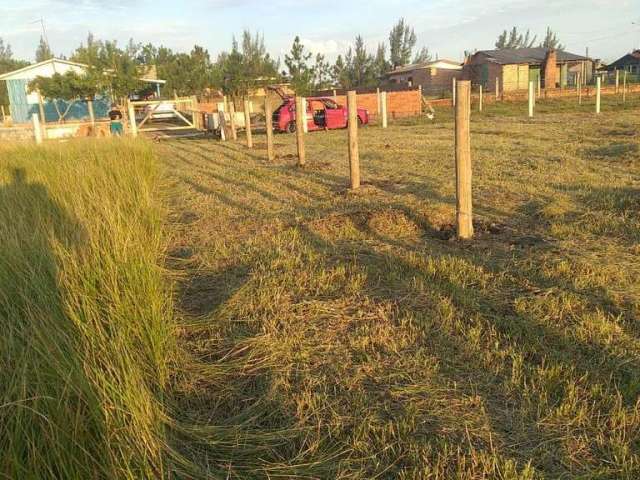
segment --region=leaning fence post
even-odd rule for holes
[[[33,113],[32,115],[32,119],[34,131],[34,135],[36,144],[41,144],[43,140],[43,137],[39,118],[37,113]]]
[[[534,95],[535,97],[534,82],[532,81],[529,82],[528,103],[528,115],[530,118],[534,116]]]
[[[382,120],[382,128],[386,129],[388,125],[387,110],[387,93],[388,92],[384,91],[381,94],[381,98]]]
[[[457,200],[456,209],[457,236],[461,239],[471,239],[474,233],[472,219],[472,175],[470,141],[470,81],[459,81],[456,88],[458,100],[455,110],[455,149],[456,171],[456,196]]]
[[[601,110],[601,78],[599,75],[596,80],[596,114],[600,114]]]
[[[134,106],[129,100],[128,103],[128,112],[130,131],[133,138],[135,138],[138,136],[138,132],[136,124],[135,111]]]
[[[298,166],[304,166],[306,162],[305,154],[304,135],[304,130],[300,124],[302,115],[300,114],[303,109],[303,98],[297,95],[295,101],[296,105],[296,134],[298,157]]]
[[[267,150],[268,161],[273,161],[275,158],[274,154],[273,135],[273,123],[271,102],[268,94],[265,98],[265,110],[266,128]]]
[[[244,100],[244,128],[245,134],[247,138],[247,148],[253,148],[253,138],[251,135],[251,114],[249,111],[249,100]]]
[[[351,182],[351,189],[358,189],[360,185],[359,151],[358,146],[358,126],[357,103],[357,95],[355,91],[349,91],[347,96],[348,112],[348,127],[349,149],[350,178]]]

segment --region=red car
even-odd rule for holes
[[[330,98],[322,97],[311,97],[306,98],[308,130],[338,129],[347,127],[348,119],[348,111],[344,106],[340,105]],[[274,130],[281,132],[287,132],[292,133],[296,131],[296,117],[295,98],[291,97],[285,97],[281,105],[273,114],[273,118]],[[358,108],[357,114],[359,124],[364,125],[369,123],[369,117],[367,109]]]

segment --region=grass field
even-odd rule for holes
[[[637,104],[613,105],[599,117],[568,104],[548,102],[533,121],[525,119],[526,105],[494,105],[472,119],[476,240],[465,243],[454,240],[455,200],[451,111],[439,111],[435,122],[411,119],[394,122],[384,131],[372,125],[359,131],[363,189],[349,192],[346,130],[307,134],[307,167],[295,167],[295,136],[276,135],[276,162],[267,162],[263,135],[255,135],[256,150],[248,151],[241,143],[183,140],[154,144],[143,142],[76,142],[48,147],[0,147],[0,351],[0,473],[8,478],[251,478],[550,479],[563,478],[632,479],[640,477],[640,305],[640,143]]]
[[[250,435],[286,431],[286,440],[262,454],[265,475],[291,472],[321,478],[636,478],[640,475],[639,342],[640,158],[636,109],[597,116],[589,113],[547,113],[531,121],[501,104],[472,120],[476,240],[471,243],[452,242],[454,213],[453,133],[449,116],[440,114],[435,124],[405,120],[384,131],[374,127],[361,130],[361,167],[365,186],[360,193],[349,193],[346,131],[308,134],[306,169],[295,168],[294,136],[276,136],[277,162],[266,162],[263,136],[256,139],[257,149],[249,153],[241,144],[186,141],[162,145],[161,154],[173,185],[171,264],[180,277],[179,305],[187,325],[182,341],[212,371],[197,380],[189,377],[175,387],[184,412],[198,412],[202,422],[239,425]],[[221,457],[203,447],[190,457],[202,464],[228,465],[229,476],[241,478],[258,465],[242,456]],[[245,447],[261,445],[255,437]],[[552,103],[547,110],[562,110]]]

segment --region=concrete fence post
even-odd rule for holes
[[[34,136],[36,144],[42,144],[43,140],[43,136],[40,122],[39,117],[37,113],[33,113],[32,115],[32,119],[34,131]]]
[[[382,92],[381,94],[381,98],[382,120],[382,128],[386,129],[388,125],[387,108],[387,92]]]
[[[381,92],[379,86],[377,89],[376,87],[377,103],[377,115],[380,116],[381,114]]]
[[[136,122],[134,105],[129,101],[128,102],[128,116],[130,131],[133,138],[135,138],[138,136],[138,132]]]
[[[455,107],[456,105],[456,89],[457,79],[455,78],[453,78],[452,83],[452,106]]]
[[[303,98],[297,95],[295,100],[296,106],[296,138],[297,142],[298,162],[298,166],[304,166],[306,162],[305,148],[304,141],[304,130],[299,123],[300,123],[302,115],[300,114],[303,109]]]
[[[534,115],[534,102],[535,92],[534,88],[535,88],[533,80],[529,82],[528,103],[528,115],[531,119]]]
[[[348,128],[349,150],[349,159],[350,171],[351,189],[355,190],[360,187],[360,174],[359,159],[358,136],[357,95],[355,91],[349,91],[347,96],[348,110]]]
[[[596,114],[600,114],[601,110],[601,78],[599,75],[596,80]]]
[[[496,77],[495,86],[495,101],[498,102],[499,98],[499,77]]]
[[[229,104],[230,123],[232,139],[237,142],[237,135],[236,118],[235,103],[233,98]]]
[[[616,69],[615,72],[615,93],[618,94],[619,92],[619,70]]]
[[[306,97],[302,97],[302,108],[303,106],[301,113],[301,123],[304,133],[307,134],[309,130],[308,129],[307,103],[307,99]]]
[[[627,72],[625,69],[623,77],[623,103],[626,103],[627,84]]]
[[[483,87],[481,84],[479,87],[479,112],[482,112],[483,110]]]
[[[459,239],[471,239],[474,233],[472,207],[472,173],[470,139],[470,99],[471,83],[467,81],[460,81],[457,85],[457,102],[455,110],[455,150],[456,184],[456,213],[457,235]]]
[[[246,142],[247,148],[251,149],[253,148],[253,144],[251,126],[250,108],[250,104],[249,100],[244,100],[244,112],[245,128]]]

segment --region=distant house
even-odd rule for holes
[[[609,65],[608,65],[607,69],[610,71],[621,70],[626,71],[632,74],[640,74],[640,50],[637,49],[632,52],[627,54]]]
[[[11,116],[14,123],[24,123],[29,121],[33,113],[39,113],[39,95],[35,92],[29,92],[28,84],[38,76],[50,77],[57,73],[64,74],[69,71],[81,73],[87,69],[87,65],[71,61],[52,58],[17,70],[0,75],[0,81],[6,81],[9,98]],[[89,118],[87,102],[76,102],[71,108],[64,120],[81,120]],[[110,107],[111,100],[106,94],[94,100],[94,110],[96,118],[105,118]],[[46,121],[51,122],[58,121],[58,115],[54,105],[50,102],[44,101],[44,109]],[[146,83],[154,85],[158,94],[160,85],[166,82],[155,78],[144,78],[147,72],[151,77],[155,77],[155,69],[150,69],[143,74],[141,80]],[[59,101],[60,107],[64,110],[66,106],[65,102]]]
[[[474,83],[483,85],[486,89],[494,91],[498,80],[500,91],[506,91],[527,90],[530,81],[537,83],[539,78],[543,88],[554,88],[575,85],[578,76],[582,75],[583,81],[589,82],[593,76],[594,65],[592,59],[563,51],[540,47],[538,48],[506,49],[479,51],[467,59],[464,66],[465,76]]]
[[[452,79],[461,77],[463,67],[461,63],[444,59],[428,62],[408,65],[397,68],[387,73],[387,80],[391,83],[404,84],[410,86],[421,86],[424,93],[433,94],[440,94],[444,89],[451,89]]]

